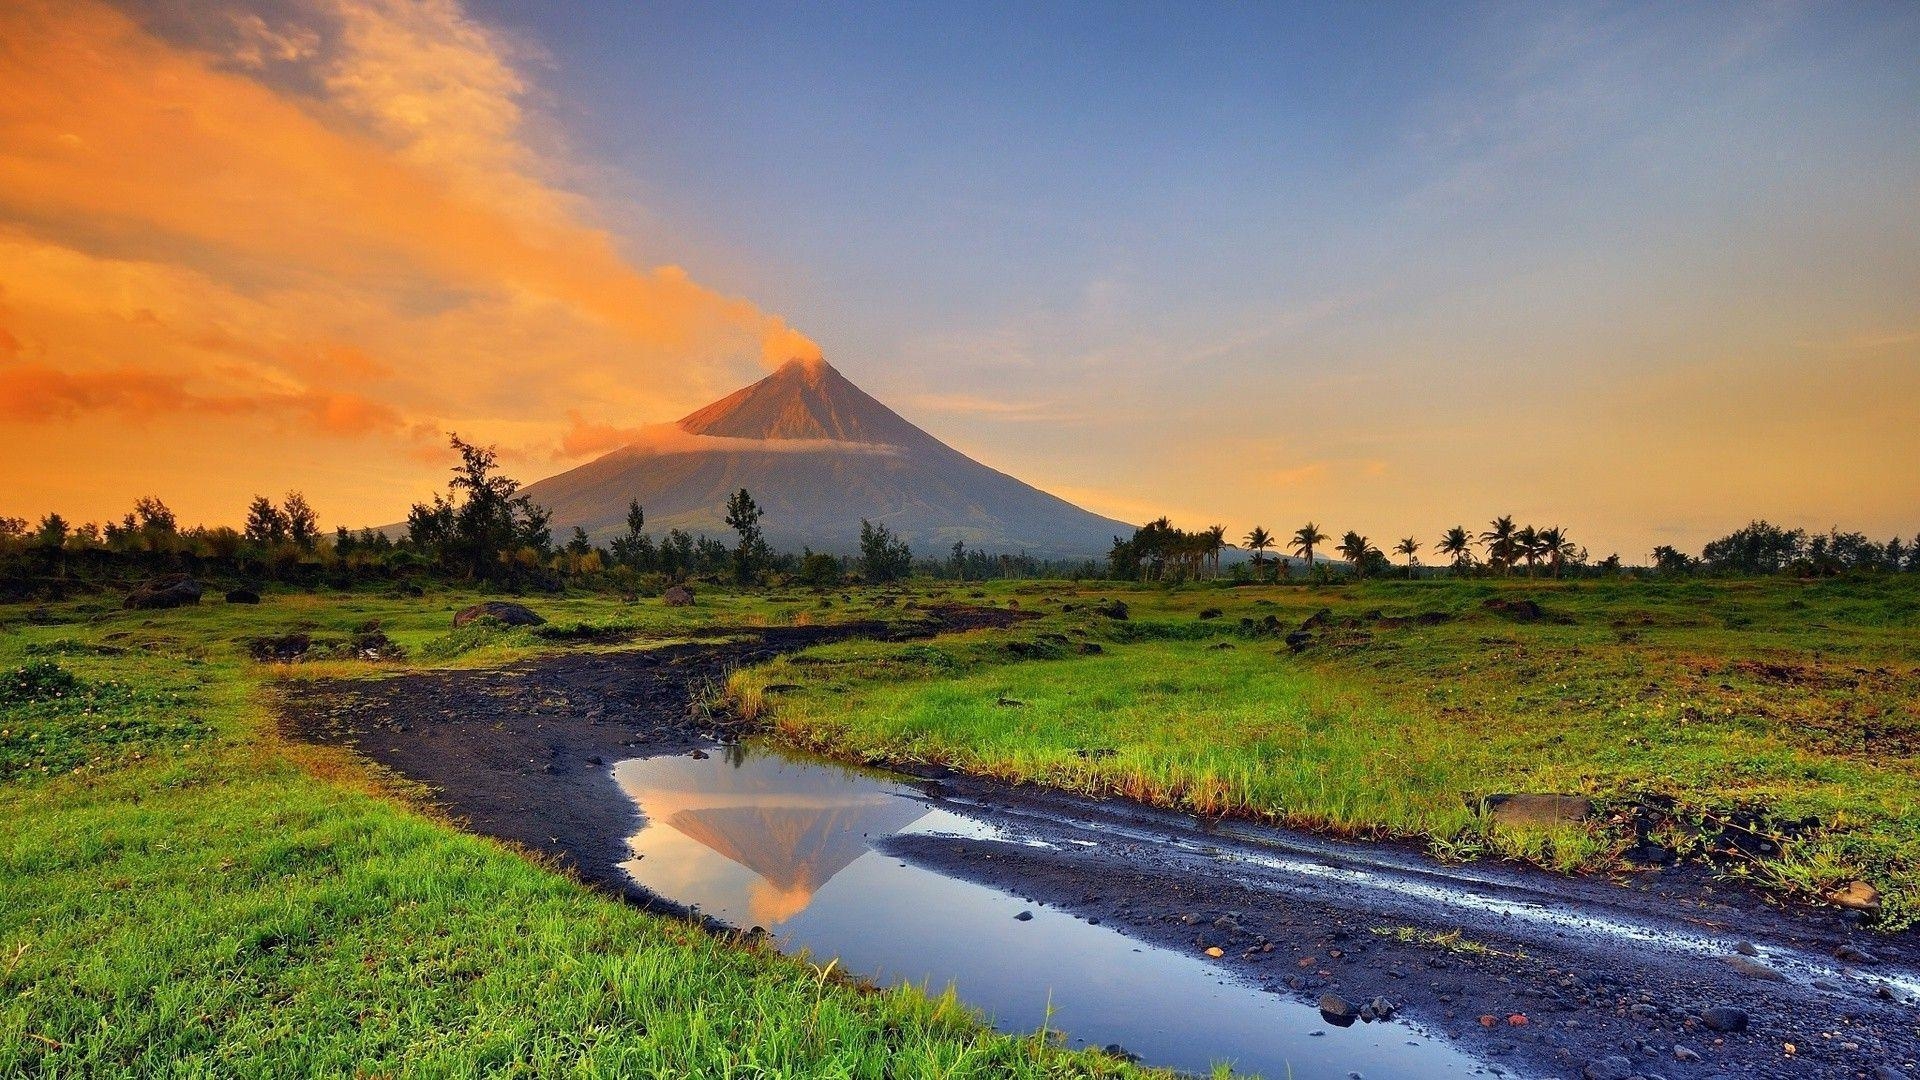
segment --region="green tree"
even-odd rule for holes
[[[243,532],[247,541],[255,545],[271,547],[285,542],[287,535],[287,525],[285,517],[272,500],[264,496],[256,495],[250,504]]]
[[[911,574],[911,551],[906,542],[895,535],[883,524],[876,525],[862,518],[860,536],[862,573],[868,582],[885,583],[903,579]]]
[[[1256,526],[1244,536],[1243,541],[1252,555],[1256,580],[1261,575],[1265,560],[1265,552],[1274,546],[1275,540],[1272,534],[1262,526]]]
[[[1471,565],[1472,559],[1472,537],[1464,526],[1457,525],[1450,528],[1437,545],[1437,550],[1449,557],[1456,573]]]
[[[1517,537],[1517,530],[1511,516],[1501,516],[1490,523],[1489,529],[1480,533],[1480,539],[1487,552],[1489,566],[1502,573],[1509,571],[1520,555]]]
[[[1319,545],[1328,541],[1330,537],[1321,531],[1315,523],[1310,522],[1296,531],[1292,538],[1290,550],[1304,557],[1309,574],[1313,567],[1315,549]]]
[[[1378,551],[1364,535],[1350,530],[1344,534],[1336,551],[1352,565],[1354,575],[1365,576],[1369,570],[1372,557],[1379,555]]]
[[[58,550],[64,548],[71,527],[59,513],[48,513],[40,522],[36,532],[34,542],[39,547],[51,550]]]
[[[1416,556],[1421,547],[1420,543],[1412,537],[1407,537],[1398,542],[1395,546],[1395,552],[1405,557],[1407,561],[1408,576],[1411,578],[1418,563]]]
[[[733,553],[733,568],[736,581],[745,584],[757,581],[766,559],[767,549],[759,523],[762,517],[762,511],[744,487],[728,498],[724,522],[736,532],[738,541]]]
[[[317,516],[300,492],[289,492],[283,501],[282,515],[286,525],[287,539],[303,551],[312,551],[319,536]]]
[[[450,444],[461,460],[453,468],[446,496],[435,495],[432,504],[415,504],[408,515],[409,544],[435,558],[442,566],[471,578],[507,573],[510,556],[525,548],[538,557],[546,555],[551,546],[550,513],[519,493],[519,482],[498,473],[496,451],[469,443],[450,433]]]

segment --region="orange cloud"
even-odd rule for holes
[[[526,82],[500,38],[449,0],[347,0],[297,9],[295,20],[236,10],[226,19],[195,20],[199,41],[171,40],[97,0],[0,4],[0,290],[0,362],[30,354],[41,366],[7,369],[0,444],[47,445],[6,432],[5,425],[65,424],[107,452],[136,438],[115,425],[83,423],[89,416],[139,418],[156,431],[182,417],[176,438],[139,437],[146,487],[167,490],[170,476],[206,488],[248,489],[259,427],[370,441],[364,451],[329,448],[343,504],[357,519],[390,520],[419,485],[412,431],[453,429],[508,446],[584,445],[562,418],[578,401],[638,420],[679,413],[733,385],[760,363],[818,355],[818,346],[778,316],[694,281],[677,266],[635,267],[591,220],[591,206],[547,177],[554,164],[531,147]],[[118,497],[99,473],[55,475],[17,451],[0,453],[0,489],[73,492],[69,515]],[[232,451],[234,464],[207,467],[217,447]]]
[[[70,373],[39,364],[0,366],[0,420],[39,422],[69,420],[93,412],[111,412],[130,419],[145,421],[163,417],[267,415],[302,424],[316,432],[339,436],[391,433],[401,430],[403,420],[395,409],[356,394],[304,391],[278,394],[212,395],[190,393],[174,378],[129,367],[98,372]]]

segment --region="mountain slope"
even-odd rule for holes
[[[1133,526],[1101,517],[974,461],[929,435],[862,391],[824,361],[793,361],[767,377],[673,423],[649,430],[632,444],[565,473],[528,485],[527,494],[553,512],[557,532],[581,526],[598,540],[620,531],[629,500],[638,500],[646,510],[649,530],[657,535],[672,527],[719,535],[726,496],[744,486],[766,512],[762,523],[773,546],[845,552],[855,548],[861,518],[886,524],[923,554],[935,554],[957,540],[977,549],[1063,557],[1103,555],[1115,535],[1128,535]]]

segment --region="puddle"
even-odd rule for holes
[[[1343,1080],[1355,1072],[1370,1079],[1479,1075],[1487,1070],[1443,1041],[1402,1022],[1333,1028],[1309,1005],[1241,983],[1201,958],[1159,948],[1007,893],[902,862],[874,847],[891,835],[931,834],[1020,843],[983,820],[932,805],[909,786],[886,777],[758,748],[733,747],[708,756],[635,759],[616,764],[613,776],[646,816],[625,867],[641,887],[739,927],[763,927],[789,952],[805,950],[819,963],[836,956],[845,970],[886,984],[907,982],[937,990],[950,986],[1004,1031],[1063,1030],[1072,1046],[1120,1044],[1150,1064],[1203,1073],[1217,1063],[1274,1078]]]

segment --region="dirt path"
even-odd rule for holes
[[[1382,995],[1504,1072],[1549,1077],[1810,1077],[1882,1080],[1920,1075],[1915,937],[1878,938],[1829,913],[1781,911],[1685,869],[1585,881],[1508,866],[1449,867],[1393,846],[1340,842],[941,773],[919,778],[927,800],[1001,825],[1005,841],[899,836],[887,845],[898,856],[1052,905],[1175,950],[1220,949],[1223,971],[1311,1001],[1331,992],[1358,1003]],[[293,684],[285,697],[285,730],[302,739],[345,746],[434,789],[442,806],[473,830],[550,854],[588,880],[650,906],[678,910],[637,889],[617,866],[640,819],[610,775],[618,759],[695,750],[743,733],[692,708],[700,693],[738,666],[823,642],[858,636],[911,636],[1015,621],[1018,612],[949,608],[934,623],[902,630],[874,624],[753,630],[742,640],[631,651],[564,653],[503,670],[429,672],[384,679]],[[1713,1030],[1719,1007],[1743,1011],[1745,1030]]]

